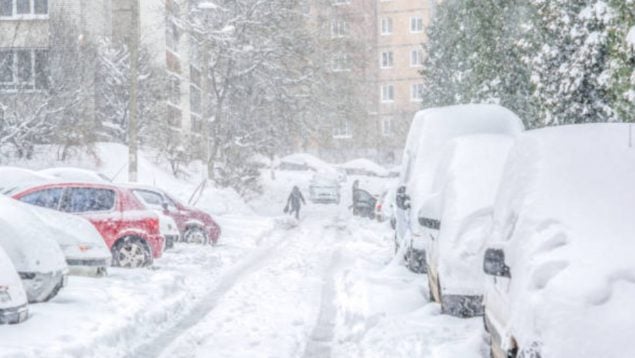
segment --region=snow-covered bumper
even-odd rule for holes
[[[61,246],[65,255],[66,261],[69,268],[69,274],[73,275],[104,276],[108,268],[111,264],[112,256],[105,246],[85,244],[80,244],[76,245]]]
[[[483,296],[479,295],[448,295],[442,294],[442,313],[463,318],[478,316],[482,316],[484,311],[483,304]]]
[[[6,308],[0,308],[0,325],[7,324],[15,324],[20,323],[24,321],[28,318],[28,309],[27,304],[24,304],[16,307]],[[2,299],[0,296],[0,300]]]
[[[49,299],[56,294],[56,292],[66,285],[67,279],[67,273],[65,269],[64,271],[59,271],[48,273],[22,272],[18,273],[22,281],[27,297],[28,302],[31,303],[43,302]]]

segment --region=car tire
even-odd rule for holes
[[[64,276],[62,276],[57,284],[49,294],[49,295],[44,298],[41,302],[47,302],[56,296],[59,292],[64,286]]]
[[[209,238],[207,234],[204,230],[199,227],[192,227],[187,229],[184,235],[183,240],[185,243],[206,245],[209,244]]]
[[[113,266],[127,268],[138,268],[148,266],[152,264],[152,255],[150,249],[143,239],[136,237],[126,237],[117,241],[115,245],[112,246]]]

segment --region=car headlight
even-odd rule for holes
[[[8,290],[8,287],[4,286],[0,286],[0,303],[6,303],[11,301],[12,299],[10,294]]]

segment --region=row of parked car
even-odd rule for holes
[[[9,167],[0,167],[0,323],[20,323],[28,318],[27,304],[47,301],[56,295],[66,284],[68,273],[100,277],[105,275],[109,266],[138,268],[150,265],[177,241],[204,244],[216,244],[221,234],[220,227],[209,214],[184,204],[166,192],[158,188],[133,184],[115,184],[97,173],[76,168],[60,168],[38,171]]]
[[[395,253],[403,256],[410,270],[427,274],[431,299],[441,304],[443,313],[461,317],[484,316],[485,329],[490,333],[492,357],[611,357],[635,355],[629,340],[635,336],[635,309],[632,304],[635,294],[635,189],[635,151],[631,126],[627,124],[582,124],[525,131],[522,121],[511,111],[496,105],[466,105],[423,110],[415,116],[406,142],[398,185],[379,201],[394,208],[392,215],[395,230]]]

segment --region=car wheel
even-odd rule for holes
[[[46,302],[50,300],[55,297],[64,286],[64,276],[62,276],[57,284],[49,294],[49,295],[44,298],[41,302]]]
[[[416,255],[412,249],[409,249],[406,255],[407,257],[407,261],[408,267],[412,272],[417,273],[426,273],[426,269],[419,258],[418,255]]]
[[[147,266],[152,263],[152,256],[149,248],[142,239],[134,237],[127,237],[118,241],[112,248],[113,260],[113,266],[128,268],[137,268]]]
[[[206,235],[205,231],[198,227],[192,227],[187,230],[184,236],[184,242],[188,243],[199,244],[205,245],[209,243],[209,239],[207,233]]]

